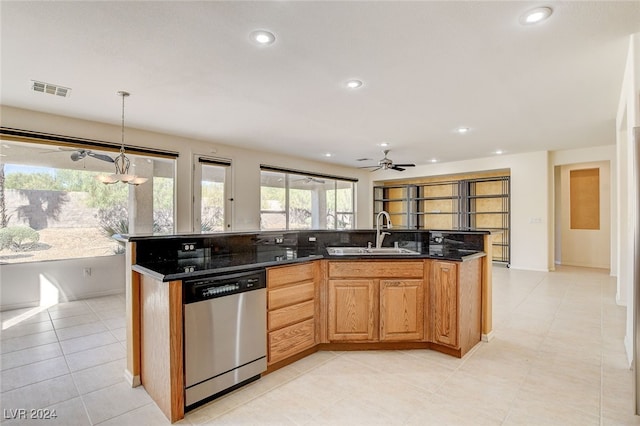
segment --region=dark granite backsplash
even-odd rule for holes
[[[166,262],[178,263],[184,265],[196,264],[204,259],[213,259],[220,264],[245,264],[302,258],[317,255],[326,256],[326,247],[337,246],[367,247],[368,243],[375,244],[375,230],[328,231],[324,230],[302,230],[297,231],[209,234],[202,234],[144,237],[131,237],[130,240],[136,242],[136,264],[156,264]],[[392,248],[396,242],[399,247],[409,249],[436,256],[455,253],[463,254],[467,252],[483,250],[483,232],[477,233],[446,231],[391,230],[391,234],[385,237],[383,246]]]

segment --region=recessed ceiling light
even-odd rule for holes
[[[264,30],[255,30],[250,35],[250,39],[258,44],[263,46],[270,45],[275,42],[275,36],[272,32]]]
[[[433,158],[429,161],[432,163],[436,163],[438,160],[435,158]]]
[[[530,10],[522,15],[521,14],[520,20],[521,25],[531,25],[539,23],[545,20],[550,17],[553,11],[550,7],[541,7]]]
[[[495,151],[495,154],[500,155],[501,155],[505,152],[503,150],[499,149]]]
[[[354,79],[355,80],[351,80],[347,81],[346,86],[351,89],[355,89],[360,88],[363,84],[364,83],[360,80]]]
[[[456,131],[460,134],[466,134],[470,129],[467,127],[458,127]]]
[[[390,144],[387,142],[383,142],[378,145],[381,147],[388,147]]]
[[[330,153],[325,153],[324,156],[327,157],[332,157],[332,154]]]

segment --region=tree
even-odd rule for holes
[[[63,191],[39,190],[25,189],[27,190],[20,190],[20,194],[28,200],[28,204],[17,208],[18,218],[25,219],[29,222],[29,227],[35,230],[43,229],[47,227],[49,218],[57,220],[64,204],[69,201],[67,193]]]
[[[8,218],[6,212],[5,184],[5,164],[0,162],[0,228],[5,228],[8,224]]]

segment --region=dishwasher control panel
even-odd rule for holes
[[[205,277],[190,280],[185,280],[184,285],[185,296],[184,303],[191,303],[254,290],[262,288],[266,288],[266,274],[264,270]]]

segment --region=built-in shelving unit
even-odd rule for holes
[[[510,263],[510,180],[508,176],[469,180],[465,182],[467,193],[465,206],[469,209],[465,213],[468,222],[467,226],[472,229],[483,229],[495,231],[493,238],[493,261]]]
[[[477,178],[409,184],[393,184],[374,187],[374,218],[382,210],[389,212],[394,228],[411,229],[464,230],[475,229],[492,230],[495,234],[493,238],[493,261],[510,263],[510,176],[505,176]]]

